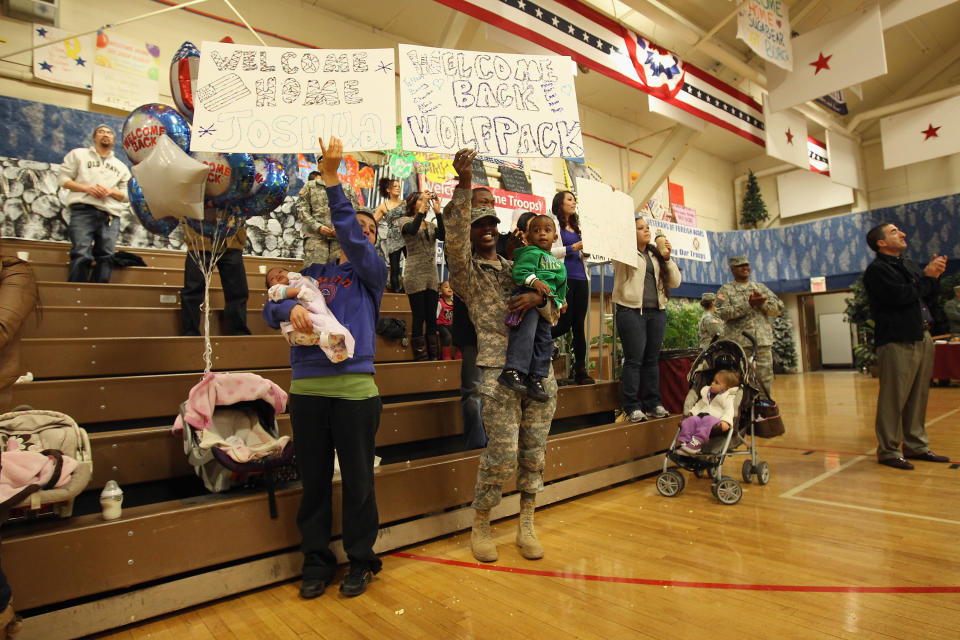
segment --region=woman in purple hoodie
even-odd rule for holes
[[[351,566],[339,589],[346,596],[360,595],[382,563],[373,551],[379,525],[374,488],[374,446],[382,405],[374,378],[375,326],[388,274],[386,266],[376,250],[377,223],[370,211],[355,211],[344,194],[337,173],[343,155],[341,140],[332,137],[328,147],[323,147],[322,171],[336,236],[342,251],[338,263],[313,264],[300,272],[315,279],[330,311],[352,334],[355,340],[354,357],[333,364],[319,346],[291,346],[290,351],[292,374],[289,408],[297,452],[297,463],[303,487],[297,523],[301,533],[304,558],[300,597],[313,598],[321,595],[334,576],[337,560],[329,548],[332,516],[332,484],[334,452],[338,453],[342,484],[343,545]],[[262,316],[273,329],[288,320],[299,331],[313,330],[309,312],[295,300],[266,303]]]

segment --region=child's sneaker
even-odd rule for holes
[[[524,376],[518,370],[505,368],[497,379],[500,384],[514,391],[526,394],[528,388],[524,382]]]
[[[527,396],[531,399],[540,402],[546,402],[549,400],[549,396],[545,390],[542,383],[543,378],[539,376],[530,374],[527,378],[526,388]]]
[[[699,455],[701,452],[702,443],[694,436],[688,443],[682,443],[680,448],[684,452],[691,455]]]
[[[519,325],[521,321],[521,316],[519,312],[509,312],[505,318],[505,325],[510,328],[513,328]]]

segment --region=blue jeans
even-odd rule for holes
[[[553,339],[551,333],[552,325],[535,309],[529,309],[518,325],[510,329],[504,369],[514,369],[524,374],[534,375],[545,378],[549,375],[553,345]]]
[[[648,411],[662,404],[659,389],[659,356],[667,322],[666,311],[658,309],[648,309],[644,310],[616,305],[616,322],[624,353],[624,359],[621,381],[621,399],[624,410],[628,413],[637,409]]]
[[[482,417],[482,397],[480,393],[480,388],[482,381],[482,372],[476,364],[477,354],[477,344],[459,346],[462,354],[461,371],[461,408],[465,450],[486,448],[487,438]]]
[[[70,252],[70,265],[68,282],[87,282],[108,283],[112,270],[112,257],[114,253],[120,229],[120,218],[87,204],[76,204],[70,206],[71,216],[68,228],[68,235],[72,244]],[[95,259],[96,263],[91,277],[90,268]]]

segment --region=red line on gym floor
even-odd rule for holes
[[[778,585],[723,583],[666,580],[635,578],[528,569],[453,560],[400,552],[394,552],[392,556],[402,558],[450,566],[490,571],[575,580],[689,588],[757,591],[823,593],[900,593],[904,594],[949,593],[960,593],[960,586],[896,586],[882,587],[878,586],[804,585]]]

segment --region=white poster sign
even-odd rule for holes
[[[651,236],[655,237],[658,233],[664,234],[671,243],[672,251],[671,258],[680,258],[703,262],[711,262],[711,252],[706,231],[697,228],[645,217],[651,230]]]
[[[123,37],[113,32],[102,31],[97,34],[96,55],[93,78],[92,102],[129,112],[144,104],[158,102],[159,96],[158,80],[160,76],[159,69],[160,48],[156,45]]]
[[[638,263],[634,210],[634,203],[630,196],[622,192],[612,190],[610,186],[600,182],[577,177],[578,209],[584,251],[594,257],[600,256],[632,266],[637,267]]]
[[[756,53],[768,61],[788,71],[793,71],[791,32],[787,3],[782,0],[748,0],[739,8],[738,19],[737,38],[742,40]]]
[[[571,65],[568,57],[463,51],[399,44],[399,57],[402,138],[404,150],[453,154],[463,147],[475,148],[483,156],[518,157],[557,157],[580,158],[584,155],[579,116]]]
[[[48,82],[86,89],[92,88],[95,53],[94,40],[92,34],[76,38],[71,38],[55,44],[36,48],[33,53],[33,73],[36,78]],[[45,42],[57,40],[70,35],[68,31],[50,26],[33,23],[33,45],[41,45]]]
[[[332,135],[342,139],[346,151],[392,150],[395,146],[395,60],[393,49],[351,50],[329,50],[241,45],[208,41],[202,43],[193,124],[191,151],[271,153],[301,153],[321,151],[318,139],[322,137],[325,143]]]

